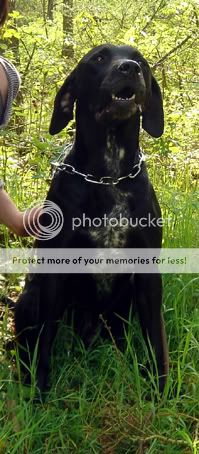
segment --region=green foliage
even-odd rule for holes
[[[0,371],[1,382],[0,393],[0,418],[1,422],[0,435],[2,453],[9,454],[28,452],[34,454],[54,452],[103,453],[135,453],[139,452],[156,453],[198,453],[198,441],[197,434],[199,421],[198,414],[199,374],[198,349],[199,345],[198,339],[199,315],[196,304],[197,294],[197,279],[192,276],[183,276],[164,276],[165,298],[165,316],[169,341],[170,359],[170,373],[164,396],[159,398],[156,379],[151,372],[147,380],[140,375],[140,366],[144,367],[147,358],[147,354],[138,323],[130,320],[125,325],[126,347],[123,352],[119,351],[113,340],[102,341],[98,339],[90,349],[86,350],[80,339],[75,336],[72,329],[68,327],[65,320],[60,327],[53,353],[51,380],[51,389],[43,404],[36,400],[35,379],[35,365],[32,366],[32,387],[28,388],[21,384],[17,356],[15,368],[9,369],[12,356],[8,358],[2,341]],[[8,330],[8,313],[4,318],[4,337]],[[15,350],[10,353],[15,357]]]
[[[196,69],[197,63],[196,38],[197,16],[196,3],[192,1],[188,3],[179,1],[141,2],[132,3],[127,0],[118,5],[114,2],[74,2],[73,14],[74,32],[73,39],[74,59],[61,57],[63,39],[62,22],[62,3],[58,2],[54,10],[54,21],[48,21],[43,6],[32,2],[25,3],[21,0],[16,3],[17,11],[12,12],[6,26],[1,31],[2,37],[1,41],[2,53],[16,63],[22,75],[22,83],[20,95],[14,109],[14,113],[8,129],[3,134],[0,158],[3,165],[3,175],[12,193],[12,160],[18,163],[19,179],[25,171],[29,178],[30,195],[36,191],[39,198],[45,194],[46,188],[45,179],[49,178],[49,163],[54,149],[65,141],[66,132],[62,132],[55,141],[50,139],[48,129],[55,93],[64,79],[82,55],[94,45],[104,42],[125,43],[138,47],[148,59],[162,88],[165,108],[165,135],[160,139],[155,141],[143,135],[143,148],[152,158],[156,152],[163,160],[169,155],[167,166],[169,171],[170,159],[176,170],[180,164],[186,173],[189,167],[190,177],[197,176],[196,161],[194,157],[197,141],[196,112]],[[26,193],[25,202],[20,195],[17,201],[23,207],[29,202]],[[66,139],[70,141],[72,131],[70,127]],[[175,183],[175,175],[169,175],[170,180]],[[43,175],[42,185],[36,180]],[[160,176],[162,169],[158,170]]]

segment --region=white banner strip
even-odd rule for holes
[[[62,249],[52,249],[44,248],[36,250],[32,249],[20,249],[2,248],[0,251],[0,273],[51,273],[58,273],[62,274],[69,273],[157,273],[158,270],[162,273],[199,273],[199,248],[182,249],[184,248],[157,249]]]

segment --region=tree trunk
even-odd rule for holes
[[[50,20],[53,20],[53,14],[54,4],[54,0],[48,0],[47,14],[47,18]]]
[[[19,66],[20,62],[19,45],[19,39],[15,36],[11,36],[13,37],[9,38],[9,47],[12,49],[16,65]],[[17,9],[16,5],[17,1],[15,0],[11,0],[9,3],[9,12],[11,13]],[[17,24],[15,19],[14,22],[13,28],[16,29],[17,29]]]
[[[73,37],[73,0],[63,0],[63,39],[62,56],[63,56],[71,58],[74,56]]]

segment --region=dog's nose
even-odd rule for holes
[[[121,62],[120,62],[117,67],[117,70],[122,73],[125,74],[129,75],[138,74],[142,71],[141,70],[140,64],[133,60],[125,60]]]

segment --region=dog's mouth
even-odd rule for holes
[[[100,121],[105,118],[116,119],[124,119],[128,118],[134,114],[138,111],[142,112],[142,106],[139,95],[136,94],[132,86],[127,86],[122,88],[112,91],[111,95],[109,95],[105,106],[97,111],[96,116],[96,121]]]
[[[112,100],[117,102],[118,101],[134,101],[135,99],[135,94],[133,88],[130,87],[126,87],[112,94]]]

